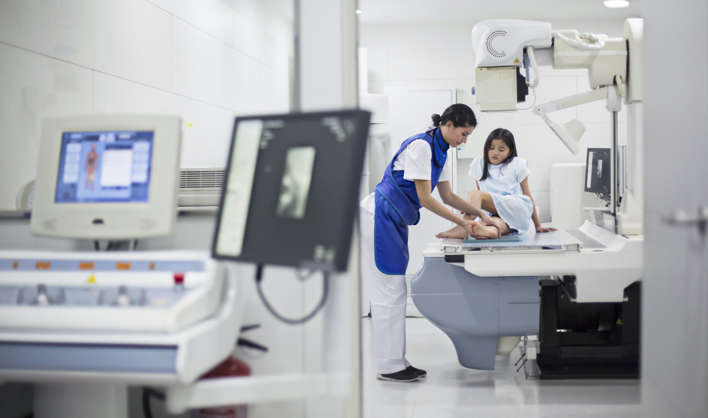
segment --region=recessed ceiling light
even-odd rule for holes
[[[359,15],[363,13],[361,9],[356,9],[355,13],[356,11],[356,15],[357,14]]]
[[[604,4],[605,7],[610,8],[624,8],[629,6],[629,1],[627,0],[604,0],[603,4]]]

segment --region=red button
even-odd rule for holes
[[[180,285],[184,284],[184,273],[174,273],[173,277],[175,285]]]

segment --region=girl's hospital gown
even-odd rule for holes
[[[485,180],[481,180],[484,162],[482,157],[476,157],[470,164],[468,173],[478,182],[480,190],[490,194],[497,210],[498,216],[506,222],[510,229],[523,233],[527,232],[532,225],[533,204],[528,196],[523,195],[520,184],[530,173],[525,159],[516,157],[504,163],[488,165],[488,175]]]

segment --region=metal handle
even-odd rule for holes
[[[708,207],[700,206],[696,214],[692,215],[684,210],[679,209],[666,216],[662,217],[662,221],[666,224],[674,226],[697,226],[703,235],[704,234],[708,225]]]

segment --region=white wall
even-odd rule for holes
[[[290,102],[290,70],[293,51],[292,0],[0,0],[0,148],[0,209],[14,209],[17,189],[34,178],[42,117],[49,116],[117,112],[179,114],[183,119],[182,167],[224,167],[235,115],[288,111]],[[301,328],[283,325],[266,312],[256,295],[250,266],[243,266],[237,271],[248,295],[245,323],[262,323],[263,327],[245,336],[270,347],[267,356],[236,350],[256,374],[302,372],[304,367],[305,334]],[[307,309],[305,296],[319,291],[320,284],[313,281],[304,287],[291,271],[275,268],[268,270],[264,288],[272,302],[288,315],[296,316]],[[207,250],[211,242],[213,216],[179,218],[172,237],[141,241],[141,249],[188,249]],[[0,219],[0,249],[89,250],[87,243],[30,236],[28,221],[21,219]],[[253,405],[248,416],[304,416],[305,402],[295,401]],[[20,399],[3,385],[0,389],[0,404],[26,408],[27,399]],[[142,416],[135,401],[130,416]],[[154,402],[157,416],[163,416],[159,402]]]
[[[471,105],[475,111],[479,124],[466,145],[479,154],[488,133],[499,126],[509,129],[515,134],[519,156],[528,159],[532,173],[529,179],[533,195],[540,208],[542,222],[550,221],[550,165],[554,163],[585,161],[585,148],[576,155],[570,153],[543,122],[529,110],[513,112],[480,113],[469,90],[474,84],[474,57],[471,45],[471,31],[476,21],[471,18],[469,24],[462,25],[456,24],[362,24],[360,30],[361,47],[367,48],[369,92],[388,94],[390,104],[400,102],[396,97],[409,97],[412,91],[428,91],[450,89],[458,89],[458,101]],[[587,129],[582,141],[584,147],[610,147],[612,130],[611,115],[606,111],[602,101],[550,114],[555,121],[564,122],[576,118],[583,122]],[[589,90],[586,70],[553,70],[549,66],[541,68],[541,83],[537,90],[537,104]],[[388,113],[394,153],[401,141],[414,133],[422,131],[430,123],[430,119],[410,120],[407,109],[396,108],[392,105]],[[555,29],[570,28],[622,37],[623,20],[581,21],[551,21]],[[470,159],[460,159],[458,165],[456,190],[461,193],[471,188],[473,183],[466,173]],[[429,229],[421,225],[430,241],[442,225],[452,225],[434,221]],[[413,274],[422,264],[422,258],[412,252],[408,272]],[[620,114],[620,133],[626,125],[624,111]],[[431,109],[430,113],[442,113],[443,109]]]
[[[204,0],[196,1],[140,0],[53,0],[0,0],[0,124],[3,128],[0,138],[0,153],[3,157],[0,172],[0,209],[14,209],[16,193],[21,186],[34,178],[37,157],[36,152],[42,118],[48,116],[115,112],[168,113],[181,115],[184,121],[182,168],[224,167],[234,114],[287,111],[290,100],[289,72],[292,50],[291,2],[283,0]]]

